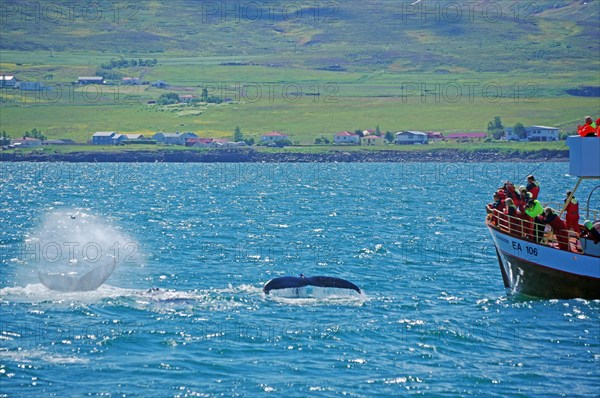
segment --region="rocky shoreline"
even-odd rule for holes
[[[391,150],[346,152],[342,151],[331,151],[320,153],[280,152],[263,152],[251,150],[226,150],[221,149],[208,151],[171,151],[167,150],[153,151],[137,151],[93,152],[89,151],[62,153],[26,152],[0,153],[0,161],[17,162],[177,162],[181,163],[196,162],[200,163],[237,162],[243,163],[252,162],[266,162],[270,163],[283,162],[313,163],[318,162],[467,162],[530,162],[549,161],[556,162],[568,161],[568,150],[544,150],[524,152],[515,151],[511,152],[492,150],[465,151],[452,149],[429,151],[395,151]]]

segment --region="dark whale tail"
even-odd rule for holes
[[[327,287],[334,288],[351,289],[361,294],[360,288],[351,282],[340,278],[324,276],[320,276],[306,277],[302,275],[300,277],[286,276],[273,279],[266,284],[263,288],[264,293],[267,294],[272,290],[291,288],[298,288],[308,286]]]

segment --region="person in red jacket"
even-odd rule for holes
[[[515,188],[513,183],[509,181],[506,181],[503,187],[503,189],[505,193],[507,198],[516,199],[519,195]]]
[[[518,188],[519,198],[518,202],[516,201],[515,200],[515,204],[520,212],[523,213],[526,205],[528,201],[528,194],[527,190],[525,186],[521,186]]]
[[[499,195],[497,191],[493,196],[494,202],[486,206],[487,212],[489,214],[491,214],[491,220],[494,225],[498,225],[498,215],[504,212],[505,208],[505,201]]]
[[[549,224],[551,227],[558,242],[559,248],[562,250],[569,250],[569,242],[567,226],[563,220],[549,207],[547,207],[544,212],[544,217],[540,221],[544,224]]]
[[[593,119],[589,116],[588,115],[585,119],[585,123],[583,126],[579,125],[577,126],[577,130],[578,134],[582,137],[596,137],[596,134],[598,127],[593,121]]]
[[[572,193],[571,191],[567,191],[567,196],[564,201],[566,203],[570,196],[571,196],[571,200],[569,202],[566,207],[566,215],[565,219],[567,228],[575,232],[579,235],[581,231],[580,232],[579,219],[579,206],[578,202],[575,197],[571,195]]]
[[[527,178],[528,183],[526,187],[527,191],[531,193],[532,195],[533,200],[537,200],[540,191],[540,187],[538,182],[536,181],[534,176],[530,174]]]

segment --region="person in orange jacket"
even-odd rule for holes
[[[582,137],[596,137],[596,133],[598,129],[598,128],[597,124],[593,122],[593,120],[590,115],[585,118],[585,123],[583,126],[579,125],[577,126],[577,130],[578,134]]]
[[[565,221],[568,229],[572,230],[579,235],[581,231],[580,232],[579,220],[580,216],[579,215],[579,206],[578,202],[574,196],[572,196],[570,201],[566,207],[566,214]],[[567,191],[567,196],[564,201],[566,203],[568,198],[571,194],[571,191]]]

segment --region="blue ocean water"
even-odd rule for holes
[[[532,171],[542,184],[541,200],[558,203],[575,183],[566,163],[244,164],[126,164],[0,163],[0,396],[279,396],[299,397],[316,396],[388,397],[401,395],[506,397],[593,396],[600,395],[600,301],[570,300],[542,300],[506,295],[491,240],[484,225],[484,206],[506,178],[521,184]],[[117,259],[117,269],[102,287],[92,292],[61,293],[48,290],[38,281],[37,272],[92,267],[111,258]],[[297,298],[263,295],[262,286],[273,277],[301,274],[338,276],[361,286],[363,294],[315,288],[312,294]],[[594,184],[586,181],[579,190],[583,202]]]

